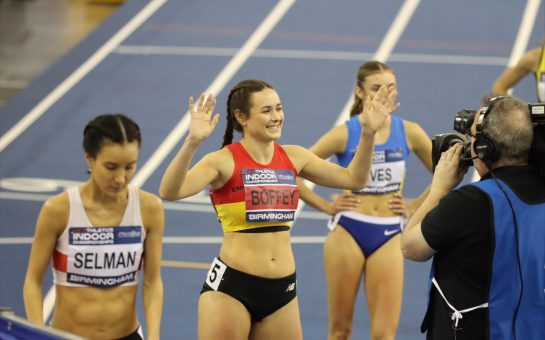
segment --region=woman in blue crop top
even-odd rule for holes
[[[193,157],[201,143],[208,137],[218,122],[218,116],[212,116],[215,106],[213,95],[202,95],[196,104],[190,99],[191,122],[188,136],[178,152],[169,165],[161,181],[160,194],[164,199],[175,200],[193,195],[209,187],[214,191],[214,202],[224,228],[224,235],[218,258],[214,259],[206,278],[199,300],[198,315],[198,338],[202,340],[211,339],[302,339],[302,333],[296,289],[295,262],[291,248],[289,227],[290,213],[278,213],[278,197],[289,203],[296,194],[295,175],[315,181],[319,184],[339,188],[360,188],[367,182],[376,130],[399,104],[394,104],[395,90],[382,87],[367,107],[361,121],[366,128],[361,137],[363,141],[349,166],[345,168],[321,159],[305,148],[295,145],[277,145],[284,123],[284,111],[278,94],[270,84],[259,80],[243,80],[232,88],[227,99],[227,122],[223,146],[232,145],[207,154],[190,168]],[[234,130],[243,133],[240,142],[232,143]],[[271,166],[278,153],[282,153],[281,165]],[[283,192],[275,191],[269,184],[284,186]],[[221,191],[230,185],[229,194]],[[260,222],[265,222],[265,226],[258,227]],[[273,222],[283,222],[275,227]],[[257,222],[252,217],[263,219]]]
[[[143,334],[136,307],[139,272],[143,269],[142,292],[146,324],[146,340],[159,339],[163,296],[163,286],[160,270],[164,218],[162,201],[158,197],[129,184],[136,170],[141,140],[140,128],[134,121],[122,114],[105,114],[96,117],[87,124],[84,131],[83,146],[89,174],[88,180],[80,185],[48,199],[43,206],[38,218],[23,290],[25,308],[28,319],[35,324],[43,325],[47,320],[43,319],[44,304],[42,290],[42,281],[48,265],[52,259],[56,298],[51,326],[88,339],[143,339]]]
[[[347,339],[351,336],[354,307],[359,284],[363,276],[371,326],[371,339],[393,339],[397,328],[401,307],[403,279],[403,259],[400,249],[400,233],[402,225],[402,216],[409,213],[401,195],[405,172],[405,162],[410,151],[414,151],[427,169],[431,170],[431,141],[422,128],[416,123],[403,120],[397,116],[391,114],[377,131],[372,166],[367,186],[361,190],[344,193],[331,203],[316,194],[299,181],[300,198],[313,207],[333,216],[329,224],[331,230],[326,239],[324,249],[324,259],[328,291],[329,329],[329,339]],[[378,61],[369,61],[358,69],[354,103],[351,110],[351,119],[344,124],[331,129],[309,149],[323,159],[336,155],[341,166],[350,161],[354,149],[360,142],[359,137],[362,127],[358,120],[365,104],[374,97],[378,88],[385,86],[396,89],[396,75],[390,67]],[[425,197],[425,193],[410,206],[412,211]]]

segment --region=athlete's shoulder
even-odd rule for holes
[[[139,196],[141,209],[142,208],[146,210],[162,210],[163,208],[163,204],[161,199],[156,195],[152,193],[139,189]]]
[[[44,203],[42,209],[47,212],[51,214],[61,214],[68,213],[70,205],[68,192],[63,192],[48,198]]]

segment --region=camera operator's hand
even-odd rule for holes
[[[442,197],[444,196],[458,185],[462,180],[468,168],[467,166],[460,167],[460,162],[463,145],[458,143],[441,154],[441,157],[435,169],[431,187],[431,193],[436,194]]]

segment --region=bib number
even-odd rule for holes
[[[224,263],[220,262],[217,258],[214,258],[214,259],[209,270],[207,274],[206,282],[213,290],[217,291],[220,283],[227,267]]]

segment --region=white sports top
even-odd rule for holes
[[[138,284],[138,274],[141,268],[142,256],[144,248],[143,244],[146,236],[141,217],[139,194],[139,189],[129,185],[127,206],[122,220],[119,226],[103,227],[93,227],[84,209],[78,187],[73,187],[68,189],[70,209],[68,224],[61,236],[57,239],[53,259],[53,275],[55,284],[65,286],[76,286],[83,287],[87,286],[107,288],[121,285],[125,286]]]

